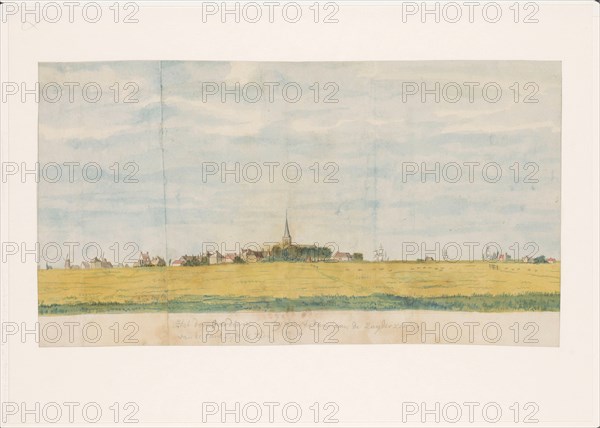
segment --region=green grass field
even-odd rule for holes
[[[560,264],[497,263],[498,269],[491,270],[487,262],[432,263],[402,262],[364,263],[274,263],[236,264],[190,267],[100,269],[92,270],[42,270],[38,272],[39,314],[59,314],[168,311],[172,312],[350,310],[381,310],[422,309],[476,311],[558,311],[560,304]]]

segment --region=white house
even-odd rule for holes
[[[332,259],[341,262],[347,262],[352,261],[352,256],[350,253],[344,252],[337,252],[333,255]]]
[[[224,262],[224,256],[220,253],[217,251],[213,252],[215,253],[207,253],[207,254],[209,265],[218,264],[220,264]]]

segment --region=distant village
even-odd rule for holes
[[[513,262],[530,263],[537,264],[548,263],[550,264],[558,262],[556,258],[550,257],[546,257],[542,255],[536,257],[532,256],[525,256],[518,260],[513,259],[509,253],[501,253],[498,251],[490,251],[490,247],[488,247],[485,252],[482,256],[482,261],[497,262]]]
[[[223,254],[218,251],[202,253],[197,255],[183,255],[167,263],[161,256],[150,256],[149,252],[141,252],[137,261],[131,264],[123,263],[114,264],[103,257],[96,257],[89,261],[83,261],[79,264],[73,263],[68,257],[65,261],[64,269],[87,269],[163,267],[168,266],[177,267],[245,263],[253,263],[279,261],[298,262],[348,262],[363,261],[363,253],[337,252],[333,253],[330,248],[313,245],[304,245],[293,243],[289,228],[288,220],[286,214],[284,233],[280,243],[272,247],[259,250],[243,249],[238,253],[227,253]],[[501,253],[488,248],[482,255],[482,260],[492,263],[514,262],[539,264],[544,263],[556,263],[558,259],[542,256],[532,257],[526,256],[518,260],[513,259],[508,253]],[[374,262],[390,261],[381,245],[374,253]],[[436,262],[433,257],[428,256],[424,259],[417,259],[416,262]],[[53,269],[47,263],[45,269]],[[443,255],[441,260],[448,260]]]
[[[363,261],[363,253],[337,252],[333,253],[329,247],[320,247],[316,245],[304,245],[293,243],[289,228],[288,220],[286,215],[284,233],[280,244],[263,250],[243,249],[238,253],[229,253],[223,254],[217,251],[194,255],[183,255],[175,260],[170,260],[168,264],[164,259],[158,256],[151,257],[148,252],[141,252],[137,261],[131,264],[114,264],[103,257],[96,257],[89,261],[84,261],[79,264],[73,263],[68,257],[65,261],[64,269],[98,269],[128,267],[163,267],[168,265],[174,267],[210,265],[234,263],[253,263],[275,261],[306,262],[342,262]],[[46,264],[47,269],[52,268]]]

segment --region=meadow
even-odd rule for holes
[[[488,262],[413,262],[281,263],[230,264],[190,267],[134,268],[80,270],[38,270],[38,301],[40,314],[100,313],[121,312],[187,312],[234,311],[369,310],[427,309],[481,311],[559,311],[560,293],[560,264],[496,263],[497,269],[491,269]]]

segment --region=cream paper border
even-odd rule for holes
[[[206,402],[294,401],[305,404],[333,401],[339,404],[339,426],[401,426],[400,402],[498,402],[505,408],[516,402],[537,402],[539,426],[598,426],[598,320],[598,6],[591,2],[540,2],[540,23],[515,25],[509,18],[496,23],[423,24],[415,20],[404,24],[393,7],[369,8],[361,4],[341,5],[340,23],[331,26],[308,24],[225,25],[201,22],[199,11],[184,3],[149,2],[141,8],[139,24],[118,25],[108,22],[1,26],[2,80],[36,82],[38,62],[57,61],[148,60],[250,60],[258,61],[375,60],[562,60],[563,92],[562,152],[561,345],[555,348],[403,345],[256,347],[200,347],[42,348],[32,341],[7,343],[2,346],[2,402],[36,402],[93,401],[105,403],[134,401],[139,403],[139,426],[196,426],[201,423],[200,404]],[[37,287],[35,263],[2,264],[2,320],[33,325],[37,320]],[[2,105],[2,161],[36,162],[37,158],[37,105],[33,103]],[[2,184],[2,241],[36,242],[36,183],[20,186]],[[493,426],[513,426],[509,418]],[[412,426],[442,424],[412,422]]]

